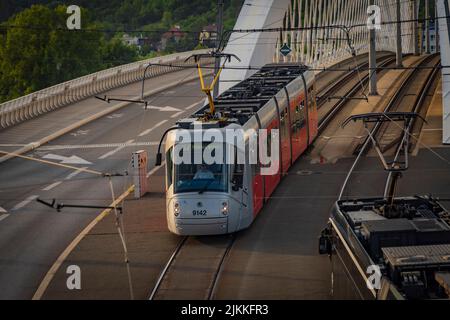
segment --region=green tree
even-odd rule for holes
[[[52,10],[45,6],[36,5],[21,12],[6,23],[14,28],[8,28],[6,34],[2,37],[0,49],[0,99],[3,101],[15,98],[50,86],[103,68],[99,46],[102,42],[102,34],[67,30],[66,25],[67,14],[65,6],[59,6]]]
[[[123,44],[119,38],[114,38],[102,46],[101,50],[101,54],[103,61],[103,68],[110,68],[119,65],[128,63],[134,61],[136,61],[138,57],[137,48],[131,46],[127,46]]]

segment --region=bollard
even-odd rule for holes
[[[146,150],[140,150],[132,153],[132,167],[133,177],[135,188],[134,195],[137,200],[146,194],[148,190],[147,177],[147,170],[148,158]]]

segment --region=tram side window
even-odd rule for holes
[[[315,103],[315,92],[313,87],[311,88],[310,88],[308,92],[309,98],[308,105],[309,103],[309,108],[312,109],[314,107]]]
[[[167,152],[166,157],[166,173],[167,171],[166,178],[166,184],[168,190],[171,187],[173,179],[173,161],[172,156],[173,148],[172,148]]]
[[[304,112],[305,114],[304,105],[304,101],[302,101],[296,108],[295,113],[295,117],[293,126],[294,128],[294,132],[296,132],[300,130],[304,125],[305,119]]]
[[[271,142],[272,138],[271,132],[269,129],[267,132],[267,154],[270,159],[271,155],[271,148],[272,140]]]
[[[283,110],[280,115],[281,124],[280,125],[280,134],[281,134],[285,137],[289,135],[288,127],[287,122],[289,122],[285,120],[287,120],[287,111],[285,110]]]

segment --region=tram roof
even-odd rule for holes
[[[308,67],[302,64],[284,63],[279,64],[270,64],[266,65],[250,77],[242,81],[224,92],[214,100],[216,112],[220,112],[227,121],[219,121],[222,127],[235,123],[243,125],[257,112],[281,90],[298,77],[308,70]],[[182,127],[188,126],[190,119],[193,123],[203,118],[209,110],[209,104],[205,106],[189,117],[189,119],[184,119],[178,123]],[[210,121],[217,123],[217,118]]]

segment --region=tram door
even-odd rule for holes
[[[240,210],[242,214],[247,210],[248,202],[248,184],[245,173],[245,163],[239,163],[238,159],[245,159],[245,155],[242,151],[235,148],[235,158],[231,180],[232,186],[232,192],[233,198],[239,201]]]

